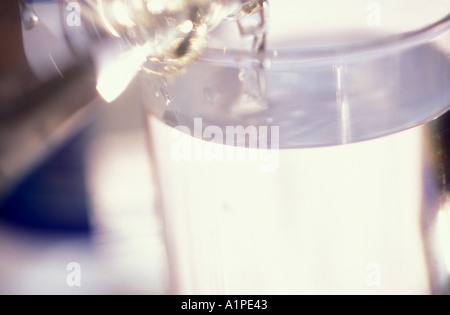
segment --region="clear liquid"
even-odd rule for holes
[[[252,51],[256,57],[249,63],[244,57],[233,66],[196,61],[184,72],[165,79],[165,90],[171,101],[155,92],[154,81],[146,77],[144,99],[148,107],[148,122],[155,165],[159,178],[174,292],[184,294],[412,294],[445,293],[448,285],[444,240],[440,238],[440,216],[446,195],[442,187],[443,174],[437,152],[445,152],[441,146],[435,146],[436,130],[430,131],[428,122],[446,111],[450,103],[450,65],[447,56],[431,45],[420,45],[377,56],[361,56],[324,62],[292,62],[285,64],[265,51],[265,20],[257,24],[258,16],[252,15],[240,19],[241,48]],[[287,46],[295,46],[291,40]]]
[[[426,45],[384,57],[369,58],[364,62],[355,62],[316,64],[312,63],[285,65],[274,60],[270,68],[261,68],[257,65],[229,67],[201,62],[193,63],[186,72],[166,78],[166,90],[172,101],[168,107],[164,98],[154,92],[161,86],[148,79],[145,88],[145,102],[149,102],[152,114],[174,127],[180,125],[187,126],[194,135],[194,117],[201,117],[206,125],[218,126],[226,133],[226,126],[278,126],[280,130],[279,148],[313,147],[357,142],[375,138],[419,125],[430,120],[446,111],[450,102],[450,65],[446,56],[431,46]],[[242,77],[243,71],[248,71],[248,77]],[[259,97],[265,104],[256,102]]]
[[[202,152],[228,150],[221,145],[212,148],[201,141],[177,132],[157,120],[150,120],[151,131],[164,203],[164,214],[172,276],[176,278],[172,293],[189,294],[428,294],[437,288],[440,293],[445,284],[429,282],[429,257],[424,250],[425,241],[421,224],[422,202],[427,204],[427,218],[433,218],[439,207],[429,194],[433,186],[424,187],[422,153],[424,129],[420,128],[376,140],[354,145],[315,149],[282,150],[266,159],[252,159],[247,148],[243,152],[233,147],[230,155],[215,155],[216,159],[207,160],[204,154],[197,161],[196,149]],[[173,153],[180,143],[189,144],[191,153]],[[433,264],[433,273],[443,273],[443,267]]]
[[[352,62],[329,64],[291,64],[287,67],[274,61],[271,66],[263,69],[267,107],[245,112],[238,110],[246,91],[240,78],[242,67],[219,66],[200,61],[191,65],[185,73],[167,78],[167,88],[172,100],[169,107],[155,92],[153,80],[146,76],[144,100],[148,106],[149,129],[162,198],[174,293],[197,294],[418,294],[446,292],[447,272],[437,226],[443,193],[436,158],[441,149],[433,146],[433,137],[426,122],[447,109],[450,98],[449,90],[450,66],[447,57],[431,46],[421,46],[386,57],[369,58],[363,63]],[[251,131],[227,145],[227,126],[267,127],[273,133],[257,134],[258,142],[251,141]],[[261,142],[275,150],[260,149]]]

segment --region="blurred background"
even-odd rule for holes
[[[161,224],[154,210],[150,165],[145,137],[145,121],[140,104],[139,86],[135,82],[113,103],[107,104],[96,93],[93,66],[67,38],[68,34],[64,27],[65,14],[49,14],[54,10],[61,10],[57,5],[49,9],[51,1],[33,1],[34,5],[26,1],[6,1],[0,5],[0,39],[2,43],[0,53],[0,294],[163,294],[167,292],[167,271]],[[77,263],[79,273],[74,274],[71,263]],[[74,275],[79,280],[73,283]]]
[[[128,81],[136,74],[133,69],[137,55],[120,59],[115,58],[117,43],[111,43],[91,19],[78,20],[79,4],[88,1],[42,0],[13,0],[0,3],[0,188],[0,294],[170,294],[167,255],[163,240],[163,226],[155,206],[155,190],[153,186],[145,118],[142,104],[143,94],[138,80]],[[447,156],[450,112],[428,126],[433,134],[443,137],[435,140],[442,149],[436,159],[442,159],[443,173],[448,173],[449,166]],[[420,273],[414,267],[422,260],[405,255],[404,260],[414,262],[404,267],[381,246],[387,262],[404,270],[408,283],[398,281],[397,269],[392,269],[393,283],[411,288],[410,274]],[[342,186],[339,181],[347,177],[325,169],[322,175],[336,179],[336,186]],[[241,197],[245,190],[236,185],[237,197],[248,201],[259,211],[251,197]],[[283,41],[281,32],[271,24],[271,35]],[[102,96],[116,100],[107,103],[96,90],[102,80]],[[359,204],[365,205],[364,196],[354,206],[355,213],[359,213]],[[280,10],[279,20],[285,23],[284,11]],[[317,281],[319,290],[330,286]],[[196,261],[196,268],[203,272],[201,261]],[[202,230],[197,228],[198,239],[203,240]],[[322,223],[322,213],[317,213],[316,221]],[[384,224],[384,216],[378,215],[379,225]],[[371,179],[367,172],[353,172]],[[316,232],[314,225],[309,224],[312,236]],[[418,140],[412,133],[411,143],[417,144]],[[121,18],[120,5],[114,14]],[[342,259],[343,265],[350,270],[346,259]],[[336,270],[338,263],[327,261]],[[193,269],[186,269],[185,275],[190,275]],[[386,167],[398,167],[388,162]],[[340,200],[345,204],[345,192]],[[395,226],[393,219],[389,217],[391,226]],[[326,31],[329,25],[324,22],[323,27]],[[401,213],[397,221],[403,223]],[[428,195],[434,197],[431,187]],[[273,262],[266,259],[267,267]],[[292,15],[292,22],[299,17]],[[210,184],[203,181],[203,188]],[[295,183],[295,178],[286,183]],[[360,246],[365,246],[363,237]]]

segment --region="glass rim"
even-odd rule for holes
[[[261,59],[266,61],[278,63],[312,63],[317,62],[322,63],[340,61],[356,58],[364,58],[378,56],[387,55],[395,51],[400,51],[416,47],[430,42],[450,30],[450,13],[443,18],[431,24],[418,29],[397,34],[389,35],[374,39],[362,40],[338,44],[272,49],[268,49],[261,53],[258,53],[236,49],[223,49],[206,47],[198,59],[200,62],[213,63],[228,65],[236,64],[236,60],[252,61],[261,63]]]

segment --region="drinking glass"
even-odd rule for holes
[[[449,133],[447,112],[450,99],[450,0],[399,0],[395,1],[327,0],[304,1],[277,0],[269,2],[265,51],[248,50],[248,41],[256,38],[242,31],[242,24],[225,22],[211,34],[203,54],[183,71],[166,77],[144,74],[140,76],[158,201],[157,206],[164,224],[171,279],[170,284],[172,294],[447,294],[450,262],[449,206],[447,188]]]

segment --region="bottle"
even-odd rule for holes
[[[209,33],[224,20],[235,21],[257,12],[263,8],[265,0],[97,0],[74,1],[70,0],[56,1],[21,0],[24,39],[27,53],[28,61],[36,74],[46,80],[49,76],[61,75],[66,68],[72,67],[81,61],[92,59],[98,75],[97,90],[109,103],[122,93],[139,70],[143,70],[153,75],[167,75],[178,71],[189,64],[200,55],[206,44]],[[33,44],[37,38],[42,42],[38,47]]]

